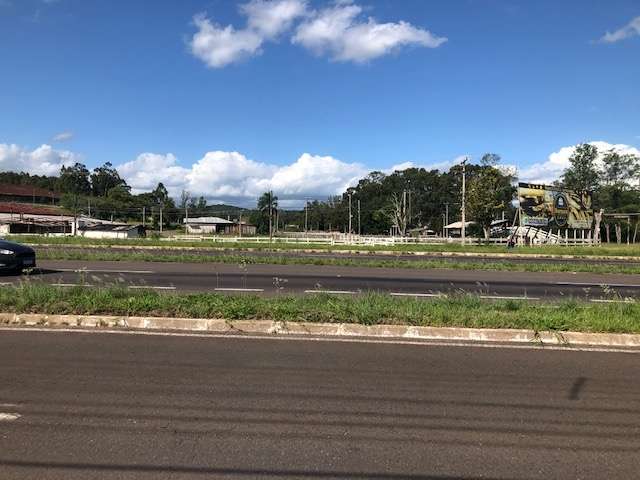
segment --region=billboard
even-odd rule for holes
[[[557,228],[590,229],[593,221],[592,195],[590,191],[580,194],[573,191],[556,187],[523,183],[519,183],[518,190],[518,197],[520,205],[520,225],[544,228]]]

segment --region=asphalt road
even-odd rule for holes
[[[636,354],[350,343],[339,342],[90,333],[0,331],[0,476],[3,480],[178,479],[435,479],[636,479],[640,470],[640,382],[636,381],[640,359]]]
[[[302,265],[246,265],[203,263],[194,264],[184,263],[65,261],[40,261],[41,270],[27,277],[33,281],[41,281],[64,286],[79,285],[98,286],[118,283],[134,288],[151,288],[166,291],[197,291],[246,292],[270,295],[281,293],[312,295],[318,292],[336,292],[340,294],[353,295],[367,291],[379,291],[398,296],[435,296],[461,291],[475,293],[491,298],[562,298],[573,297],[598,301],[621,298],[637,298],[640,293],[640,275],[572,273],[543,273],[432,269],[426,270]],[[0,277],[0,284],[8,284],[20,281],[26,277]]]

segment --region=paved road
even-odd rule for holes
[[[435,479],[635,479],[640,471],[640,382],[636,381],[640,359],[636,354],[595,353],[463,347],[418,346],[285,340],[156,336],[100,333],[18,332],[0,331],[0,476],[3,480],[178,479]]]
[[[595,300],[609,300],[618,295],[624,298],[637,298],[640,293],[640,275],[600,275],[584,273],[543,273],[432,269],[428,270],[299,265],[245,265],[202,263],[197,264],[175,263],[60,261],[40,261],[42,271],[30,276],[32,280],[68,286],[84,282],[89,285],[100,285],[120,283],[136,288],[150,287],[161,290],[238,292],[245,291],[262,294],[290,293],[311,295],[319,291],[338,292],[349,295],[365,291],[380,291],[400,296],[407,295],[435,296],[460,291],[478,293],[485,297],[544,298],[579,297]],[[20,277],[2,277],[0,284],[21,281]]]

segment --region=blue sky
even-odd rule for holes
[[[226,1],[0,0],[0,169],[52,170],[62,163],[80,159],[91,167],[111,160],[140,191],[158,180],[167,180],[175,192],[184,187],[212,198],[249,199],[261,188],[279,187],[285,197],[322,196],[337,191],[365,171],[401,165],[446,165],[460,156],[495,152],[531,178],[537,170],[557,174],[568,148],[582,141],[603,141],[627,150],[640,146],[640,3],[636,0],[534,0],[368,0],[329,2],[314,0],[255,0],[251,3]],[[318,32],[323,20],[343,18],[342,28]],[[549,165],[553,152],[563,157]]]

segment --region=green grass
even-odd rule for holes
[[[232,296],[210,293],[186,294],[170,294],[139,290],[134,291],[116,287],[63,289],[43,284],[26,282],[20,285],[0,288],[0,311],[22,313],[136,316],[165,316],[187,318],[259,319],[292,322],[357,323],[369,325],[386,324],[424,326],[531,329],[537,331],[567,331],[640,333],[640,304],[592,304],[569,301],[557,304],[542,304],[524,301],[487,302],[474,296],[465,295],[429,300],[390,297],[382,294],[368,294],[356,297],[339,297],[320,294],[313,296],[278,296],[274,297]]]
[[[256,256],[237,254],[201,255],[194,253],[184,253],[164,254],[152,251],[99,251],[67,249],[47,249],[37,251],[38,260],[114,261],[204,263],[218,263],[243,265],[260,264],[283,265],[318,265],[356,267],[387,268],[479,270],[532,272],[580,272],[604,274],[608,273],[625,274],[640,274],[640,263],[601,264],[593,263],[559,262],[545,263],[533,260],[525,262],[511,262],[507,259],[503,260],[473,262],[447,259],[428,259],[417,257],[411,260],[362,257],[358,258],[286,256]]]
[[[34,244],[72,245],[103,246],[136,246],[195,247],[205,249],[233,249],[237,250],[252,249],[269,251],[276,250],[286,250],[290,251],[310,249],[332,251],[349,251],[372,252],[383,251],[406,252],[432,252],[436,253],[449,252],[529,254],[591,256],[635,256],[640,257],[640,245],[627,245],[607,244],[596,246],[565,246],[553,245],[530,247],[520,247],[508,251],[505,246],[493,245],[469,245],[463,246],[459,244],[427,245],[406,244],[402,245],[376,246],[350,245],[302,244],[282,243],[278,242],[270,243],[252,243],[248,242],[226,243],[216,243],[212,240],[198,241],[166,241],[150,238],[146,239],[114,240],[89,239],[82,237],[60,237],[22,236],[9,237],[15,241]]]

